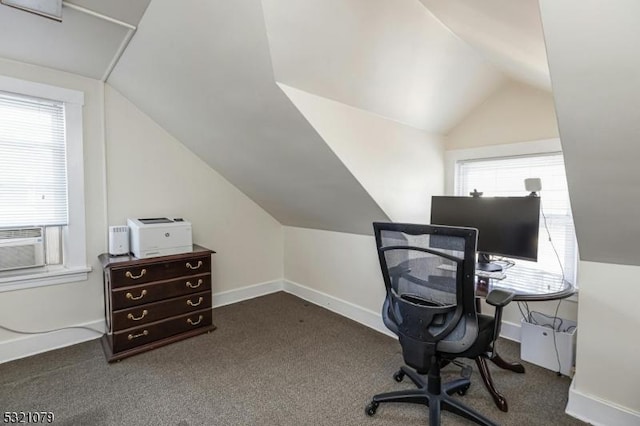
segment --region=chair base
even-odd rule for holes
[[[452,394],[464,395],[470,386],[470,380],[465,378],[458,379],[444,384],[439,383],[440,377],[430,377],[426,383],[423,378],[408,367],[402,366],[400,370],[394,374],[394,379],[399,382],[403,380],[405,374],[416,385],[417,389],[398,391],[375,395],[365,409],[365,413],[370,416],[374,415],[380,403],[387,402],[397,402],[422,404],[429,407],[429,425],[433,426],[440,425],[441,410],[446,410],[481,425],[492,426],[497,426],[497,424],[453,398]],[[435,392],[429,389],[440,389]]]

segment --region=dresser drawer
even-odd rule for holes
[[[113,312],[113,330],[118,331],[138,326],[163,319],[207,308],[211,308],[212,302],[212,295],[210,291],[206,291],[189,295],[147,304],[123,310]]]
[[[176,261],[167,261],[155,263],[143,263],[133,266],[117,267],[113,267],[111,271],[111,284],[112,288],[131,286],[154,281],[186,276],[202,273],[211,272],[211,259],[209,254],[208,256],[197,257]]]
[[[206,326],[211,326],[212,322],[212,309],[207,309],[151,323],[124,331],[113,333],[112,337],[113,345],[113,351],[118,352],[139,346],[149,344],[161,339]]]
[[[199,292],[211,290],[211,274],[202,274],[189,277],[157,282],[144,285],[113,290],[111,294],[112,304],[112,309],[115,311],[179,296]]]

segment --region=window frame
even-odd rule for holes
[[[11,271],[0,272],[0,292],[87,280],[91,268],[87,265],[86,254],[86,232],[84,186],[83,124],[84,93],[80,91],[3,76],[0,76],[0,91],[15,93],[19,95],[48,99],[65,103],[65,118],[69,224],[63,227],[63,264]]]
[[[530,156],[556,154],[562,152],[562,147],[559,138],[504,144],[449,150],[445,151],[445,195],[455,195],[455,189],[457,185],[457,181],[459,162],[474,160],[486,160],[507,157]],[[574,285],[576,289],[576,294],[567,300],[577,301],[577,291],[579,287],[580,275],[579,264],[579,255],[575,266],[576,276]]]

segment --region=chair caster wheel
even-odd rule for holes
[[[393,377],[396,382],[402,382],[403,378],[404,378],[405,374],[402,370],[400,370],[395,373],[394,373]]]
[[[379,405],[379,403],[374,401],[373,401],[365,407],[365,411],[366,415],[371,416],[375,415],[376,412]]]
[[[470,386],[471,385],[467,385],[457,390],[456,393],[461,396],[464,396],[467,392]]]

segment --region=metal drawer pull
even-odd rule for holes
[[[186,265],[186,267],[193,270],[198,269],[203,265],[203,263],[202,261],[198,261],[198,264],[195,266],[191,265],[191,263],[187,262]]]
[[[203,301],[204,300],[203,297],[199,297],[198,301],[197,302],[193,302],[189,299],[188,301],[187,299],[187,304],[193,307],[196,307],[200,305]]]
[[[203,280],[199,278],[197,284],[193,284],[189,281],[186,282],[186,286],[193,289],[198,288],[202,283],[203,285]]]
[[[148,313],[148,311],[147,310],[143,310],[141,316],[137,317],[136,317],[131,313],[130,312],[127,316],[127,318],[131,320],[138,321],[144,318]]]
[[[142,277],[147,273],[146,269],[142,269],[139,275],[134,275],[129,271],[126,272],[125,276],[132,279],[138,279]]]
[[[125,296],[128,299],[135,300],[139,300],[143,298],[147,293],[147,290],[142,290],[142,291],[139,296],[136,297],[131,294],[133,293],[127,292]]]
[[[187,321],[190,325],[194,326],[200,324],[201,320],[202,322],[203,316],[201,315],[199,315],[198,320],[194,322],[194,321],[191,320],[191,318],[188,318]]]
[[[143,332],[135,335],[131,334],[128,335],[128,340],[133,340],[133,339],[141,337],[146,336],[149,334],[148,330],[145,329]]]

